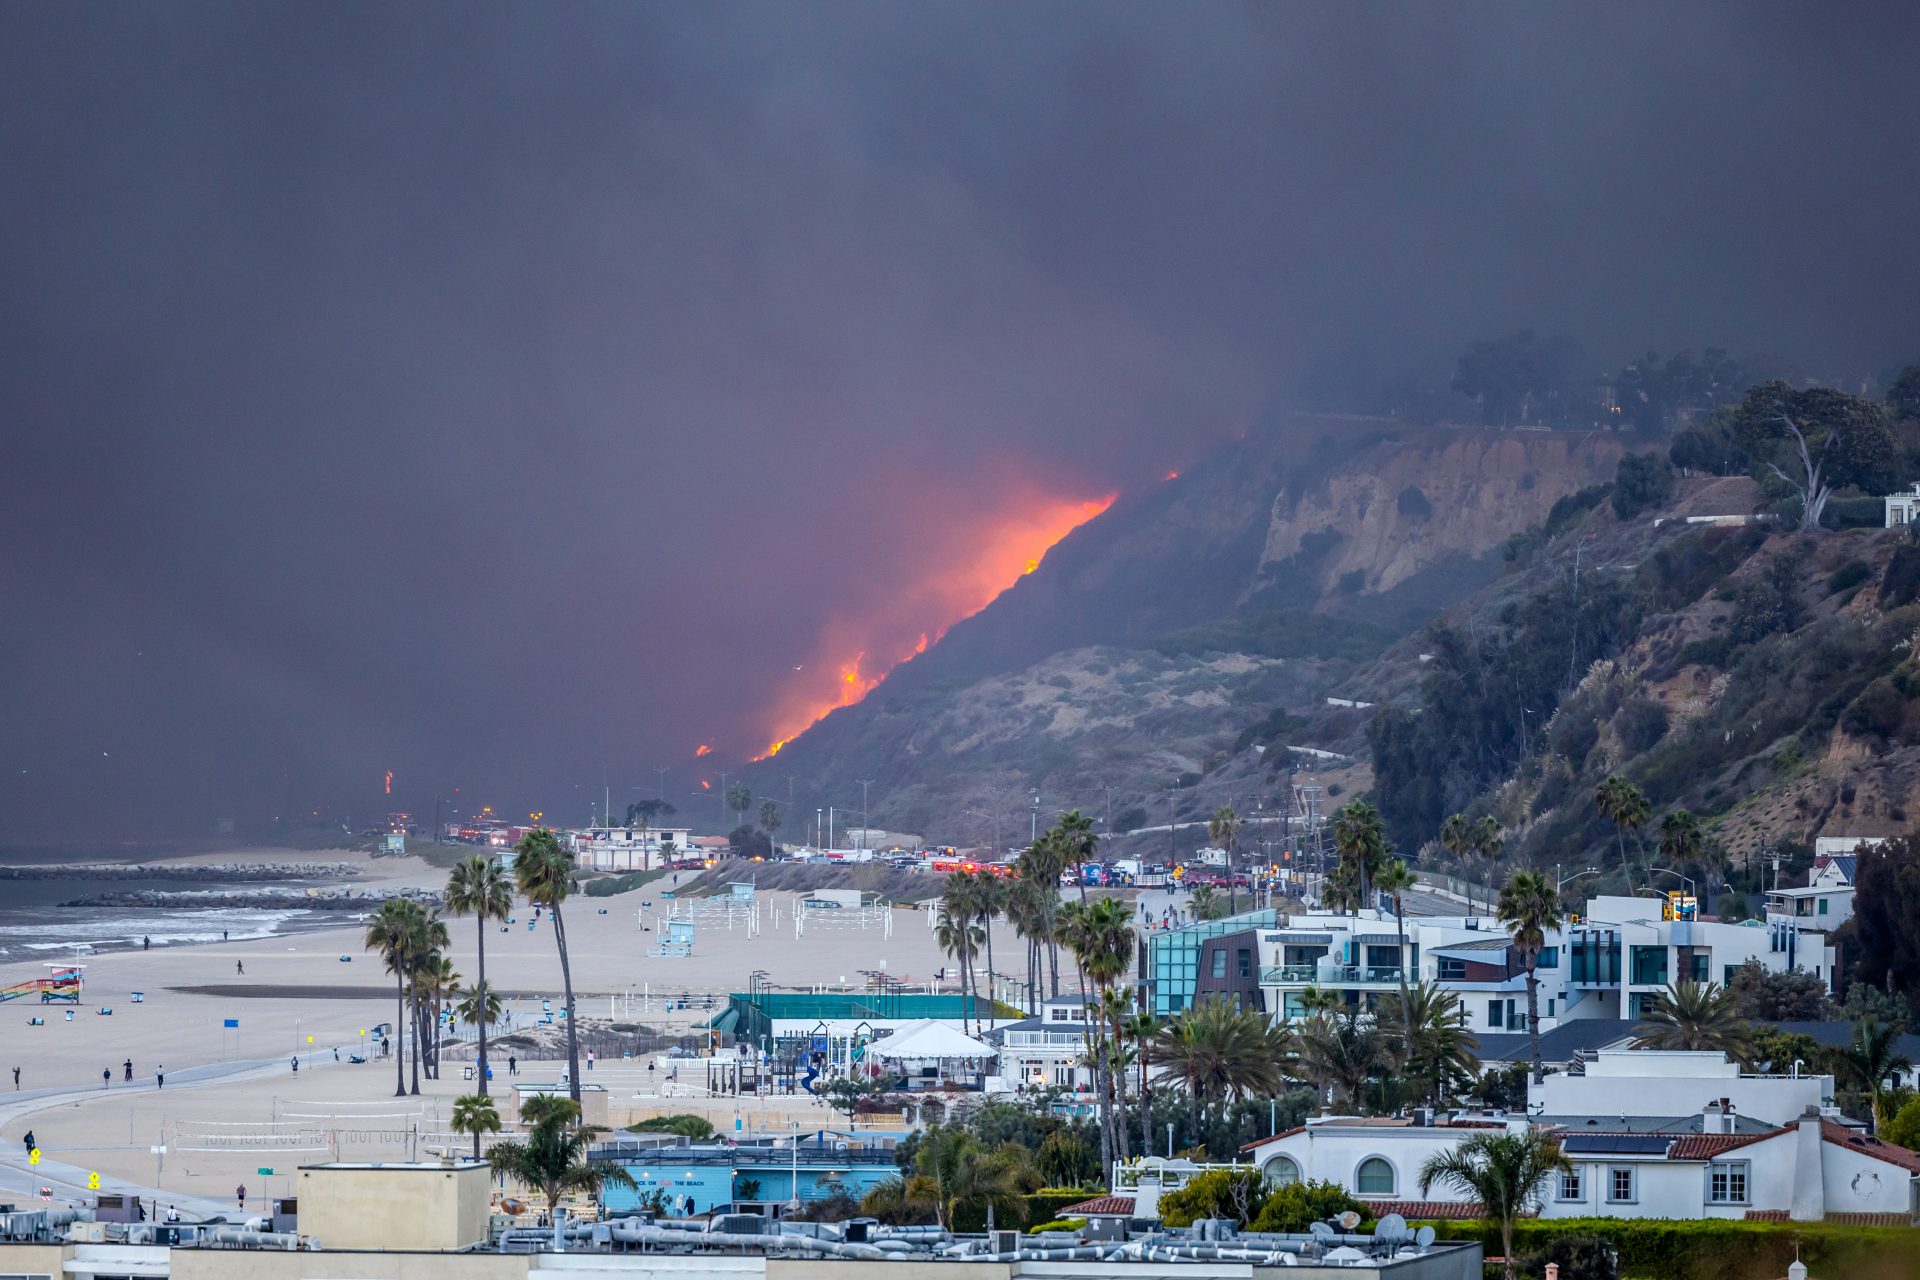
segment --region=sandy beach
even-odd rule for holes
[[[48,1184],[47,1170],[26,1168],[21,1136],[32,1128],[48,1163],[180,1196],[187,1204],[230,1202],[236,1184],[269,1182],[332,1151],[301,1148],[303,1131],[329,1130],[341,1156],[377,1160],[452,1141],[445,1124],[453,1097],[474,1091],[457,1058],[445,1061],[441,1081],[422,1080],[419,1097],[394,1098],[395,1068],[367,1046],[372,1028],[395,1017],[395,988],[355,924],[263,940],[87,956],[85,993],[78,1008],[21,999],[0,1004],[0,1192]],[[670,1028],[688,1028],[709,1016],[701,998],[747,989],[755,969],[780,986],[862,984],[860,970],[882,969],[907,981],[927,982],[945,963],[920,911],[897,909],[890,938],[879,929],[817,928],[795,938],[790,894],[765,894],[767,925],[758,934],[702,923],[690,958],[649,957],[658,934],[639,927],[643,900],[663,910],[662,881],[621,896],[570,899],[565,912],[579,1014]],[[561,1000],[561,974],[549,920],[534,923],[523,906],[509,925],[490,924],[486,942],[489,979],[504,994],[515,1026],[538,1020],[544,1000]],[[592,1080],[607,1087],[616,1122],[666,1109],[706,1111],[727,1128],[737,1111],[749,1127],[829,1114],[810,1099],[661,1098],[664,1085],[641,1061],[595,1064]],[[416,858],[370,860],[365,881],[397,888],[443,886],[446,874]],[[465,979],[475,975],[476,924],[453,918],[451,957]],[[252,1132],[273,1134],[279,1153],[223,1149]],[[44,974],[38,963],[0,965],[0,985]],[[558,1063],[521,1060],[522,1077],[558,1079]],[[1004,926],[995,933],[1002,958],[1020,955],[1018,940]],[[668,997],[695,996],[695,1009],[668,1012]],[[154,1080],[161,1065],[169,1077],[163,1091]],[[219,1076],[193,1081],[188,1068]],[[15,1066],[20,1068],[20,1092],[11,1093]],[[497,1091],[505,1064],[495,1061]]]

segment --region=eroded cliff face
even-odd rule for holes
[[[1449,558],[1483,556],[1512,535],[1543,523],[1556,499],[1583,488],[1611,480],[1624,449],[1618,437],[1596,433],[1578,436],[1540,432],[1464,433],[1382,442],[1298,495],[1283,492],[1275,499],[1259,564],[1264,584],[1289,579],[1300,594],[1385,592]]]

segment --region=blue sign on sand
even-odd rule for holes
[[[240,1026],[238,1018],[229,1018],[224,1020],[223,1025],[226,1028],[236,1029]]]

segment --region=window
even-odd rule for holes
[[[1289,1157],[1279,1156],[1264,1165],[1264,1178],[1267,1186],[1272,1189],[1277,1189],[1300,1182],[1300,1169],[1296,1162]]]
[[[1438,978],[1443,981],[1462,981],[1466,979],[1467,965],[1465,960],[1452,957],[1439,957],[1438,962]]]
[[[1709,1165],[1709,1202],[1716,1204],[1745,1204],[1748,1200],[1748,1162],[1715,1162]]]
[[[1630,956],[1631,974],[1630,980],[1635,984],[1652,985],[1666,985],[1668,981],[1668,955],[1666,946],[1636,946],[1631,948]]]
[[[1224,950],[1216,950],[1212,956],[1212,976],[1217,979],[1222,979],[1226,977],[1226,955]]]
[[[1555,946],[1550,946],[1542,949],[1536,960],[1536,968],[1543,969],[1558,969],[1558,958],[1559,948]]]
[[[1636,1201],[1635,1186],[1635,1170],[1630,1167],[1614,1167],[1609,1170],[1608,1201],[1612,1203],[1630,1203]]]
[[[1689,956],[1689,973],[1692,981],[1699,984],[1706,984],[1710,979],[1710,955],[1703,953],[1697,953]]]
[[[1238,977],[1245,979],[1252,977],[1252,956],[1250,950],[1242,948],[1236,951]]]
[[[1381,1196],[1395,1194],[1395,1176],[1393,1167],[1381,1157],[1369,1157],[1361,1162],[1356,1172],[1355,1185],[1357,1194]]]
[[[1487,1022],[1490,1028],[1502,1028],[1504,1024],[1504,1003],[1499,1000],[1489,1001]]]
[[[1828,900],[1824,898],[1818,899],[1818,914],[1823,915],[1828,914]]]
[[[1562,1172],[1559,1176],[1558,1199],[1564,1201],[1579,1201],[1584,1199],[1583,1174],[1576,1168],[1571,1170]]]

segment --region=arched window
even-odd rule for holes
[[[1375,1156],[1363,1160],[1357,1169],[1355,1185],[1356,1193],[1363,1196],[1372,1195],[1391,1195],[1395,1193],[1395,1170],[1385,1159]]]
[[[1277,1189],[1300,1182],[1300,1170],[1298,1165],[1292,1158],[1282,1155],[1274,1158],[1265,1165],[1263,1172],[1266,1185],[1271,1189]]]

